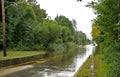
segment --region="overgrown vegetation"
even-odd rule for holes
[[[54,20],[50,19],[50,17],[46,15],[46,10],[40,8],[40,4],[38,4],[36,0],[5,0],[6,18],[6,33],[7,49],[11,50],[27,51],[36,51],[43,50],[52,51],[56,51],[61,52],[65,50],[71,45],[76,46],[76,44],[80,45],[81,44],[86,44],[86,40],[88,43],[89,41],[86,37],[85,33],[77,31],[76,32],[76,27],[77,23],[74,18],[72,21],[68,18],[62,15],[59,16],[57,15]],[[0,36],[2,36],[2,30],[0,30]],[[0,40],[2,40],[2,37],[0,37]],[[0,44],[2,45],[2,41]],[[0,22],[1,23],[2,19]]]
[[[98,2],[95,2],[93,1],[86,6],[88,6],[93,8],[95,13],[96,15],[97,13],[97,18],[94,20],[92,28],[93,28],[92,30],[92,34],[93,38],[97,43],[101,50],[102,51],[105,53],[105,60],[108,65],[108,68],[106,69],[110,69],[107,71],[109,71],[107,76],[110,77],[120,77],[120,70],[119,72],[120,67],[120,63],[119,58],[120,58],[119,54],[120,48],[120,0],[98,0]]]
[[[107,72],[108,72],[106,65],[107,66],[105,62],[102,60],[104,55],[102,54],[95,54],[94,57],[94,65],[95,69],[94,70],[96,77],[106,77],[107,76]],[[77,74],[76,77],[91,77],[92,75],[92,70],[90,68],[92,60],[92,56],[88,58],[88,59],[80,69]]]
[[[108,72],[107,65],[104,60],[103,61],[104,55],[102,54],[97,54],[94,56],[94,60],[95,70],[94,70],[96,74],[96,77],[106,77]]]

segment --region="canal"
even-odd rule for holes
[[[9,73],[2,76],[0,76],[1,77],[72,77],[76,74],[78,70],[87,59],[91,54],[92,56],[92,54],[95,49],[95,47],[91,44],[89,45],[81,46],[80,45],[79,50],[70,52],[70,53],[62,55],[63,56],[56,57],[56,58],[45,61],[46,62],[39,63],[39,61],[36,63],[28,65],[22,66],[16,68],[12,68],[12,69],[13,70],[9,71]],[[4,71],[7,72],[7,70]],[[12,71],[14,71],[14,72],[10,72]]]

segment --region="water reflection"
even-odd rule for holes
[[[95,49],[95,47],[91,45],[85,45],[87,46],[81,47],[80,46],[78,51],[74,51],[68,54],[66,54],[56,58],[57,59],[50,60],[44,63],[41,64],[37,63],[39,64],[34,64],[32,68],[30,68],[17,72],[4,76],[2,77],[72,77],[77,71],[80,67],[92,53]]]

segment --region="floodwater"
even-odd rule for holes
[[[42,63],[39,63],[39,62],[35,64],[31,65],[28,65],[32,67],[30,67],[25,69],[10,73],[6,75],[0,77],[72,77],[76,74],[78,70],[90,55],[92,55],[92,54],[95,49],[96,48],[92,45],[87,45],[85,46],[80,46],[78,51],[73,51],[67,54],[65,54],[61,56],[55,58]]]

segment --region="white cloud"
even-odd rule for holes
[[[91,20],[96,17],[95,16],[93,13],[92,9],[91,9],[87,7],[84,6],[88,3],[86,2],[90,1],[89,2],[93,0],[81,0],[83,1],[81,2],[77,2],[77,0],[37,0],[40,5],[41,8],[45,9],[48,14],[49,17],[50,15],[53,20],[55,16],[56,18],[57,12],[59,15],[63,15],[67,17],[71,20],[73,18],[77,21],[78,25],[77,26],[78,30],[82,31],[87,34],[88,37],[92,37],[90,36],[91,28]]]

